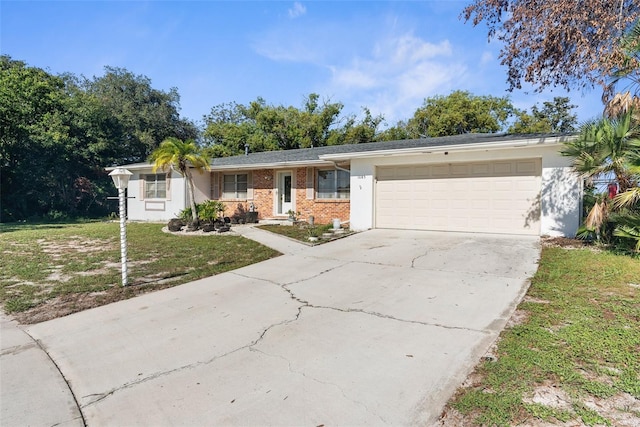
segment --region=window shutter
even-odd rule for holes
[[[171,191],[172,173],[170,169],[169,171],[166,175],[166,179],[165,183],[166,187],[165,186],[166,192],[166,200],[171,200]]]
[[[219,173],[217,172],[212,172],[211,175],[211,198],[215,200],[219,199],[220,198],[219,185]]]
[[[141,174],[139,176],[139,184],[140,182],[139,189],[139,196],[140,200],[144,200],[145,198],[145,175]]]
[[[251,171],[250,171],[248,172],[247,173],[247,199],[249,200],[253,200],[254,196],[253,181],[253,175]]]
[[[306,198],[309,199],[313,199],[314,197],[314,169],[311,167],[307,167],[306,170]]]

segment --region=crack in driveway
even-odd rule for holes
[[[358,262],[347,262],[345,263],[325,270],[315,275],[289,283],[280,283],[272,280],[239,274],[235,272],[232,273],[245,278],[263,281],[274,285],[282,289],[289,294],[290,298],[301,304],[299,309],[306,307],[316,309],[324,309],[337,311],[345,313],[359,313],[376,317],[405,323],[416,324],[427,326],[433,326],[453,330],[462,330],[483,333],[487,332],[479,329],[455,326],[451,326],[439,323],[432,323],[415,320],[398,318],[394,316],[378,312],[355,308],[344,308],[329,306],[317,305],[312,303],[297,296],[290,286],[302,283],[350,264],[360,263]],[[425,254],[417,256],[414,260],[426,255],[426,251]]]
[[[276,327],[292,323],[300,319],[303,308],[330,310],[345,313],[357,313],[405,323],[432,326],[455,330],[466,330],[475,332],[486,333],[485,331],[468,328],[458,327],[407,319],[398,318],[387,314],[355,308],[344,308],[320,305],[316,305],[297,296],[289,286],[314,278],[346,265],[344,264],[323,271],[313,276],[293,282],[285,284],[262,278],[251,277],[234,272],[232,274],[273,284],[287,293],[289,297],[299,303],[298,309],[295,317],[274,323],[263,329],[258,337],[249,343],[204,361],[199,361],[181,366],[170,370],[153,373],[142,378],[121,385],[106,392],[86,395],[83,399],[94,397],[96,398],[78,406],[85,408],[95,404],[111,396],[120,391],[178,372],[210,364],[218,360],[243,350],[260,351],[255,348],[265,337],[270,330]],[[322,383],[319,379],[311,378],[315,381]],[[336,384],[326,383],[338,387]],[[276,357],[283,357],[275,355],[270,355]],[[353,401],[357,404],[362,402]]]
[[[299,304],[296,315],[292,318],[282,320],[268,326],[261,331],[258,337],[249,343],[204,361],[199,361],[181,366],[170,370],[153,373],[142,378],[121,385],[106,392],[86,395],[82,398],[96,398],[78,406],[85,408],[95,404],[111,396],[120,391],[178,372],[210,364],[218,360],[243,350],[256,351],[275,357],[280,357],[287,361],[291,372],[306,376],[304,372],[297,372],[291,369],[289,360],[279,355],[271,355],[255,348],[273,328],[292,323],[299,320],[304,308],[330,310],[345,313],[358,313],[383,319],[406,323],[443,328],[453,330],[464,330],[486,334],[486,331],[469,328],[452,326],[436,323],[432,323],[415,320],[399,318],[391,315],[357,308],[344,308],[314,304],[296,295],[290,286],[303,283],[326,274],[350,264],[379,264],[356,261],[349,261],[321,271],[311,276],[286,283],[282,283],[264,278],[251,276],[234,271],[228,273],[241,277],[253,280],[257,280],[274,285],[286,292],[290,298]],[[335,386],[344,394],[343,390],[335,384],[323,382],[315,378],[310,378],[317,382]],[[425,253],[417,256],[411,261],[411,268],[414,268],[414,262],[427,254],[426,250]],[[365,405],[349,398],[345,395],[347,399],[359,404],[372,413]]]
[[[380,419],[384,425],[388,424],[386,420],[379,414],[372,410],[363,402],[354,399],[346,394],[343,388],[336,384],[331,382],[323,381],[317,378],[307,374],[303,371],[298,371],[293,369],[291,361],[282,355],[268,353],[259,349],[251,347],[249,350],[255,352],[260,353],[266,356],[284,360],[287,364],[289,372],[293,374],[298,375],[311,380],[319,384],[335,387],[345,399],[362,407],[364,410]]]
[[[274,323],[263,329],[258,338],[245,345],[241,346],[222,354],[213,357],[207,360],[199,361],[178,367],[170,370],[158,372],[148,375],[143,378],[123,384],[106,392],[86,395],[81,398],[97,397],[94,399],[79,406],[85,408],[95,404],[111,396],[120,391],[128,389],[140,384],[148,382],[178,372],[210,364],[218,360],[245,349],[250,349],[262,341],[269,330],[278,326],[296,321],[300,317],[302,307],[299,307],[295,317],[291,319],[287,319]]]

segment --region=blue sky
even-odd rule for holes
[[[176,86],[181,96],[181,115],[197,121],[215,105],[233,101],[244,104],[262,96],[269,104],[302,107],[304,96],[316,92],[324,99],[345,104],[344,113],[360,114],[364,105],[375,114],[383,114],[388,125],[410,118],[426,97],[449,94],[453,90],[467,90],[476,95],[510,96],[516,108],[527,108],[557,96],[571,96],[581,122],[601,114],[600,92],[597,88],[589,92],[555,90],[537,94],[530,90],[506,92],[506,71],[499,63],[500,42],[488,43],[485,25],[474,27],[459,19],[460,12],[469,1],[177,1],[21,1],[3,0],[0,4],[0,52],[53,73],[69,72],[88,77],[104,75],[104,66],[122,67],[151,79],[153,87],[164,90]]]

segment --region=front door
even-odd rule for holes
[[[291,172],[278,172],[278,182],[277,195],[278,199],[277,204],[277,214],[281,215],[285,215],[288,211],[293,209],[292,196],[292,176]]]

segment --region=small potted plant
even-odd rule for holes
[[[298,219],[297,218],[300,214],[300,212],[297,212],[291,209],[290,209],[286,212],[288,216],[288,220],[294,222]]]
[[[317,242],[319,239],[320,234],[320,230],[315,226],[313,225],[309,225],[307,229],[308,236],[308,240],[313,243],[313,242]]]

